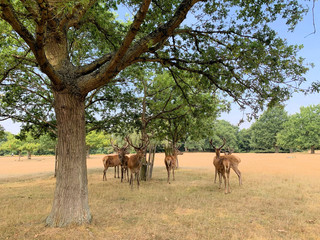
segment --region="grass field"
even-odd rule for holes
[[[89,168],[89,201],[93,219],[91,225],[81,226],[72,226],[65,228],[49,228],[44,226],[44,220],[51,210],[55,181],[51,173],[29,177],[0,178],[0,239],[146,239],[268,239],[320,239],[320,165],[320,155],[301,154],[295,155],[255,154],[239,155],[243,161],[238,165],[243,175],[243,185],[238,187],[238,180],[235,174],[231,172],[231,194],[224,195],[223,189],[218,189],[218,185],[213,183],[214,169],[212,165],[213,153],[204,155],[186,154],[180,157],[180,169],[176,171],[176,180],[169,185],[166,181],[166,172],[160,156],[151,181],[142,182],[139,190],[135,187],[131,191],[127,183],[121,183],[119,179],[113,179],[113,169],[108,171],[108,181],[102,182],[102,168]],[[201,164],[202,158],[206,158],[207,167]],[[188,158],[192,159],[194,165],[187,163]],[[260,160],[266,158],[270,160]]]

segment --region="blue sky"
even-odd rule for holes
[[[274,24],[274,28],[282,38],[286,38],[290,45],[302,45],[305,47],[299,52],[299,56],[305,58],[305,63],[313,63],[315,66],[309,70],[305,76],[308,81],[302,85],[302,88],[307,88],[313,82],[320,81],[320,8],[320,4],[316,2],[314,17],[311,11],[311,4],[310,6],[310,10],[303,20],[298,24],[293,32],[289,32],[287,27],[284,21],[278,21]],[[299,93],[294,93],[292,98],[285,102],[285,109],[290,115],[301,111],[299,107],[320,104],[320,93],[306,95]],[[232,105],[232,111],[229,113],[223,113],[220,119],[224,119],[235,125],[237,125],[240,119],[243,118],[243,114],[236,105]],[[249,128],[253,121],[249,122],[246,121],[240,125],[240,128]],[[313,19],[314,18],[316,27],[316,33],[314,33]]]
[[[299,23],[293,32],[288,31],[284,21],[279,21],[274,25],[275,29],[281,37],[287,39],[288,43],[292,45],[302,45],[305,47],[300,51],[299,55],[304,58],[306,63],[314,63],[314,68],[311,68],[305,76],[308,81],[301,87],[306,88],[314,81],[320,81],[320,36],[318,32],[320,32],[320,6],[318,2],[316,2],[314,18],[315,18],[316,28],[316,34],[309,34],[314,31],[313,20],[313,16],[311,10],[311,4],[309,13],[304,17],[303,21]],[[308,106],[312,104],[320,104],[319,94],[307,95],[295,93],[292,98],[285,103],[285,109],[290,115],[300,111],[300,107],[304,106]],[[232,112],[222,114],[221,119],[225,119],[236,126],[241,118],[242,120],[244,112],[239,111],[238,106],[232,104]],[[20,131],[19,124],[13,124],[11,120],[0,122],[0,124],[4,127],[6,131],[16,134]],[[240,128],[248,128],[253,123],[246,121],[240,125]]]

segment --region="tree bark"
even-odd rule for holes
[[[62,227],[71,224],[79,224],[90,223],[91,219],[91,214],[89,209],[88,198],[87,166],[86,161],[85,126],[85,113],[84,98],[65,92],[54,92],[55,103],[54,105],[56,114],[58,130],[58,168],[56,180],[56,186],[52,210],[46,221],[46,225],[54,227]]]

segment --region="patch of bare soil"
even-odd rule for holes
[[[241,162],[239,166],[240,171],[244,174],[247,173],[270,174],[293,175],[300,177],[309,176],[320,176],[320,153],[313,154],[307,153],[281,153],[277,154],[273,153],[269,154],[243,153],[235,153],[233,154],[241,158]],[[20,162],[18,160],[18,156],[0,157],[0,180],[24,176],[34,176],[44,174],[49,174],[54,172],[54,156],[32,156],[32,159],[28,160],[27,157],[22,157]],[[213,160],[215,153],[185,153],[179,157],[179,167],[181,168],[206,169],[214,171]],[[103,169],[102,159],[104,155],[92,155],[87,161],[88,169],[101,169],[101,173]],[[164,167],[164,153],[157,153],[155,159],[154,167]]]

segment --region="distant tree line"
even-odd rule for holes
[[[226,141],[225,149],[235,152],[283,152],[304,151],[309,150],[313,154],[320,146],[320,105],[311,105],[306,107],[301,107],[300,112],[292,115],[288,115],[283,106],[276,106],[267,110],[247,129],[241,129],[237,126],[231,124],[227,121],[223,120],[218,120],[206,124],[208,134],[206,137],[200,125],[193,124],[194,128],[183,135],[179,142],[180,148],[185,151],[212,151],[209,142],[211,139],[218,145],[224,137]],[[31,133],[24,133],[16,136],[7,132],[1,127],[0,130],[0,155],[19,154],[28,155],[31,159],[31,154],[40,155],[54,154],[55,150],[56,140],[47,134],[43,135],[35,139]],[[87,134],[86,139],[88,154],[102,153],[107,154],[112,153],[113,150],[110,143],[110,139],[114,139],[115,142],[122,142],[121,137],[109,134],[103,131],[92,131]],[[157,149],[158,152],[163,150],[163,138]],[[200,137],[194,132],[202,132]],[[201,124],[204,124],[204,119]],[[212,126],[209,130],[210,125]]]

